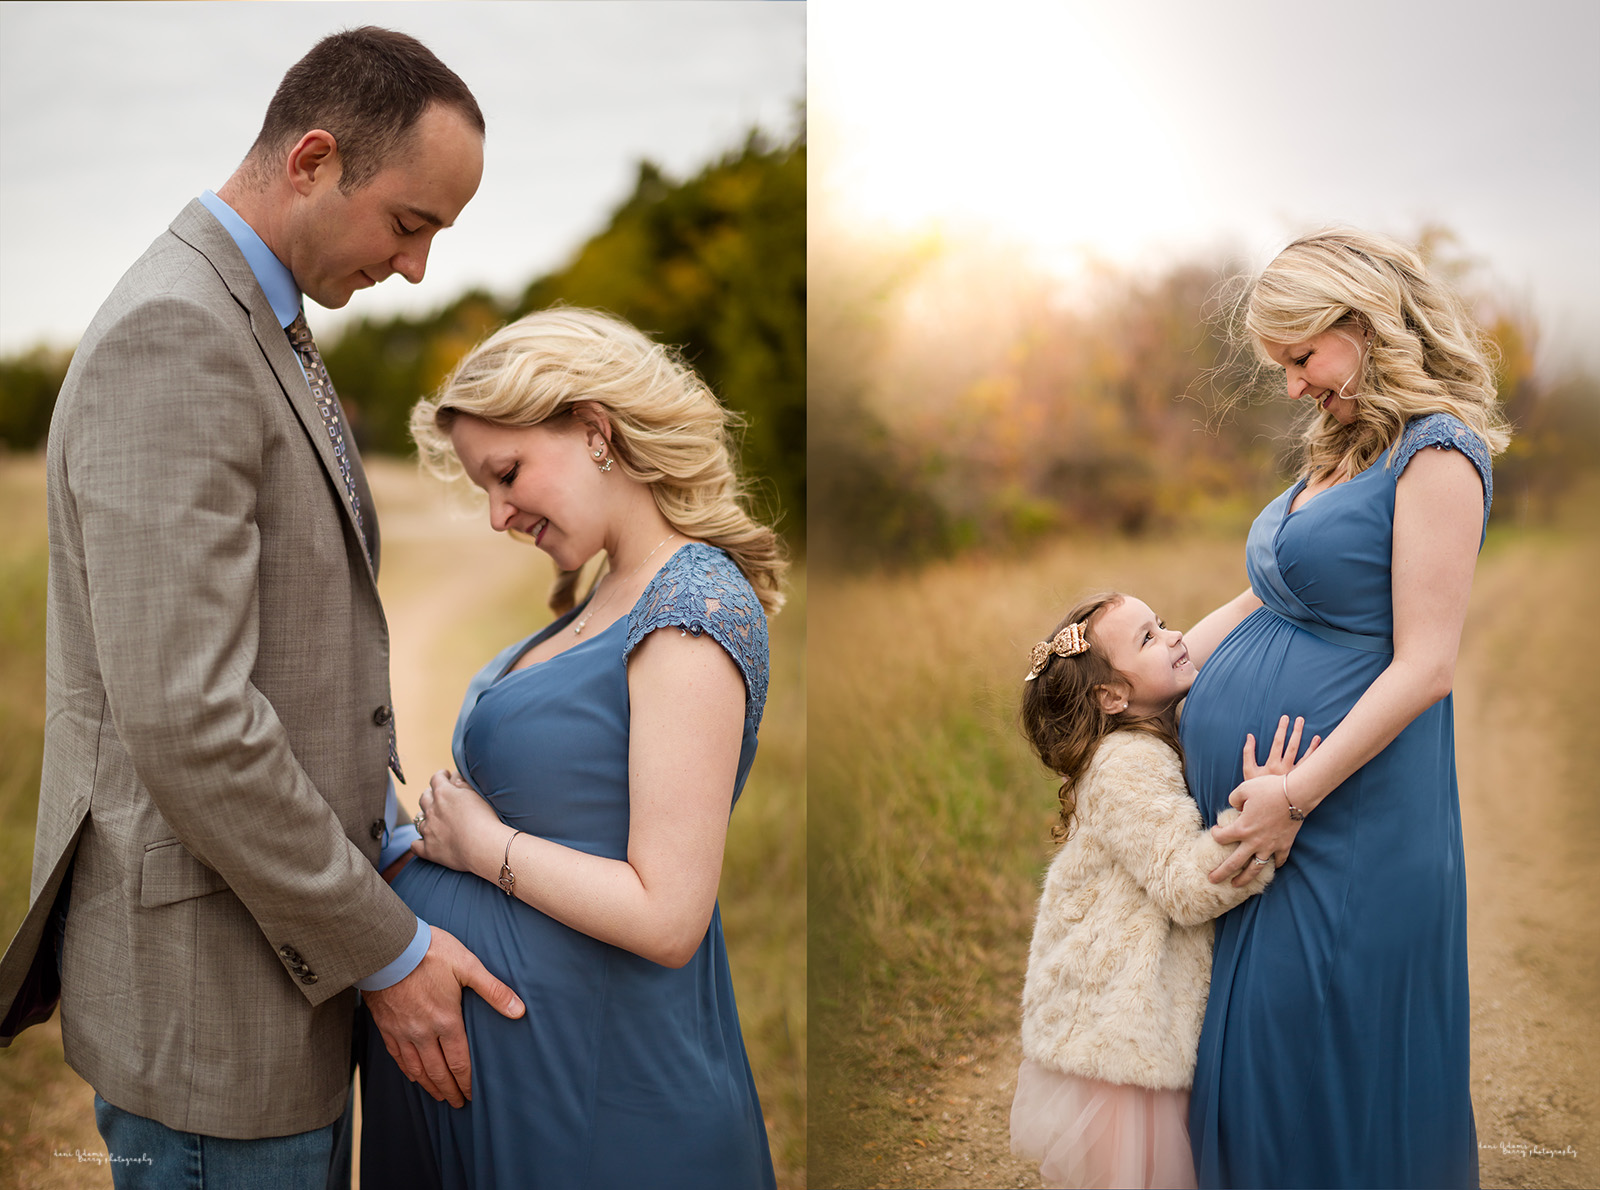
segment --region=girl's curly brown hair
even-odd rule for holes
[[[1070,836],[1076,808],[1076,790],[1102,739],[1116,730],[1137,730],[1151,733],[1181,756],[1175,703],[1154,716],[1132,716],[1126,712],[1111,714],[1104,710],[1096,691],[1100,686],[1129,685],[1128,679],[1113,667],[1096,637],[1096,627],[1103,613],[1126,598],[1121,592],[1105,592],[1080,602],[1052,629],[1048,639],[1071,623],[1083,623],[1088,651],[1072,656],[1051,655],[1035,680],[1025,683],[1020,714],[1022,731],[1045,766],[1063,778],[1059,792],[1060,820],[1052,828],[1052,839],[1061,844]]]

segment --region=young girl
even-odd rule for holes
[[[1061,822],[1052,831],[1061,845],[1049,869],[1038,910],[1023,998],[1021,1065],[1011,1119],[1013,1152],[1040,1160],[1043,1184],[1054,1187],[1193,1187],[1195,1183],[1186,1122],[1187,1104],[1210,976],[1212,919],[1265,888],[1274,870],[1271,856],[1255,857],[1243,887],[1207,879],[1234,849],[1214,842],[1183,782],[1175,708],[1194,680],[1195,666],[1181,632],[1169,630],[1141,600],[1112,592],[1076,606],[1050,639],[1034,646],[1022,708],[1024,730],[1043,762],[1061,776]],[[1304,721],[1297,721],[1285,751],[1286,716],[1280,723],[1266,767],[1257,766],[1254,736],[1245,738],[1244,776],[1292,770]]]

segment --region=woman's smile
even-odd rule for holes
[[[468,476],[488,494],[490,523],[497,532],[510,531],[551,555],[562,569],[576,569],[604,545],[604,507],[598,496],[602,483],[584,435],[584,423],[568,417],[524,427],[501,426],[469,415],[454,420],[449,437]],[[552,537],[551,530],[559,516],[559,530]]]
[[[1365,342],[1359,329],[1336,327],[1300,342],[1285,344],[1264,342],[1263,346],[1270,358],[1284,367],[1287,394],[1293,401],[1308,397],[1323,411],[1342,424],[1349,425],[1355,420],[1358,410],[1357,397],[1347,394],[1357,391],[1365,353]]]

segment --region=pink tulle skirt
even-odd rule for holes
[[[1013,1154],[1039,1160],[1045,1187],[1078,1189],[1123,1187],[1171,1190],[1192,1190],[1196,1185],[1187,1126],[1188,1090],[1160,1090],[1113,1084],[1058,1072],[1026,1058],[1020,1066],[1010,1125]]]

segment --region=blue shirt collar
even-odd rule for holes
[[[300,312],[301,295],[290,271],[243,218],[213,192],[207,189],[198,200],[214,215],[233,239],[250,267],[281,325],[287,327]]]

